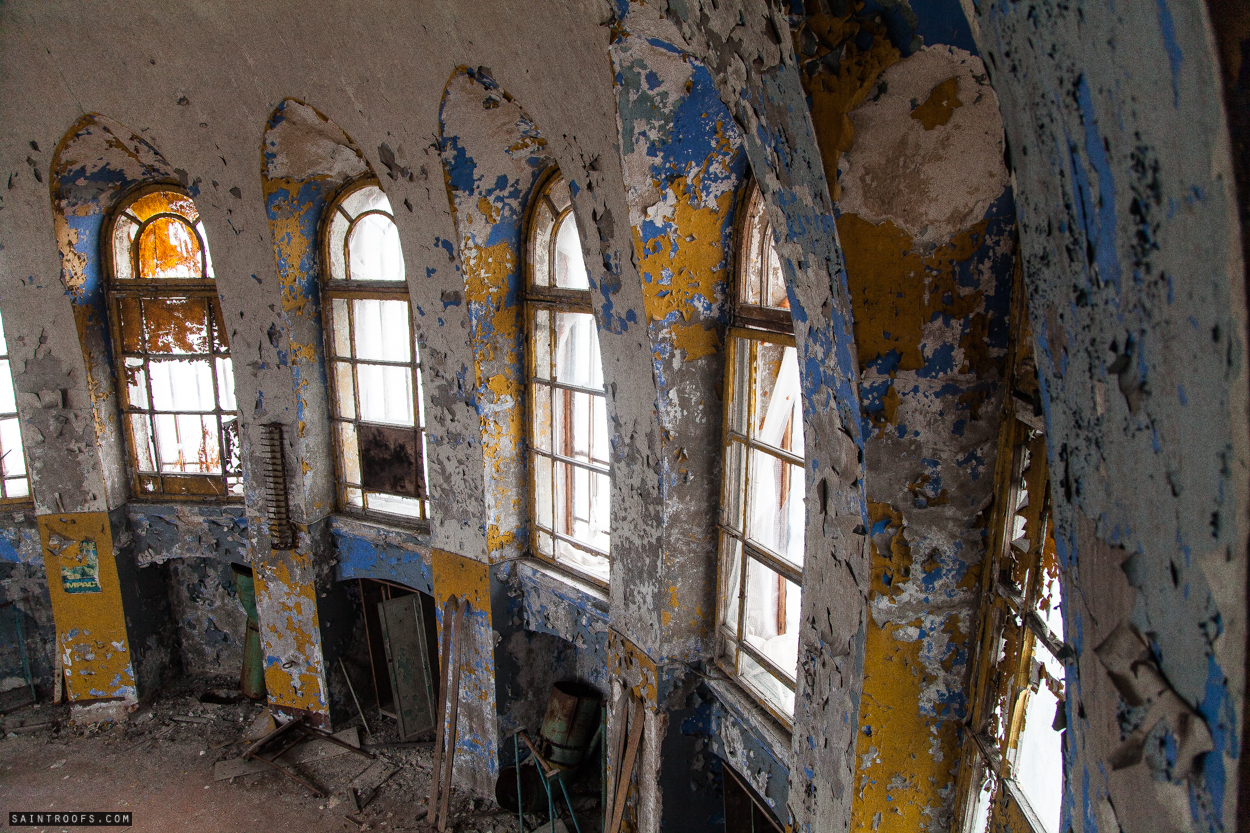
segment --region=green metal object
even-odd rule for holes
[[[237,566],[233,568],[238,597],[247,615],[246,631],[244,643],[244,655],[240,681],[240,690],[247,697],[254,699],[263,699],[266,693],[264,675],[263,657],[261,648],[258,615],[255,599],[254,579],[251,571]]]

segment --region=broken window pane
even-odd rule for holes
[[[139,236],[138,275],[141,279],[200,279],[205,275],[201,247],[196,229],[184,218],[172,216],[159,216],[144,227]]]
[[[570,210],[562,219],[556,236],[554,272],[555,286],[572,289],[589,289],[587,272],[581,248],[575,217]]]
[[[1063,788],[1063,763],[1062,734],[1052,728],[1060,702],[1043,680],[1034,691],[1027,696],[1023,725],[1018,741],[1013,777],[1043,825],[1044,833],[1059,833],[1060,819]]]
[[[361,485],[367,490],[416,497],[422,493],[420,457],[420,447],[417,435],[414,431],[363,423],[359,425]]]

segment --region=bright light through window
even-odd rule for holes
[[[1,321],[0,324],[0,498],[4,501],[26,501],[30,496],[28,475],[16,406],[16,400],[7,345]]]

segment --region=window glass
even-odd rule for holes
[[[805,526],[805,456],[798,361],[790,326],[785,286],[760,194],[753,187],[740,237],[736,325],[727,339],[718,621],[721,632],[721,664],[783,721],[792,717],[795,694]]]
[[[110,300],[115,345],[118,355],[119,386],[135,490],[141,496],[242,496],[232,362],[221,316],[204,229],[192,199],[181,192],[159,188],[145,191],[121,207],[113,219]]]
[[[529,340],[530,459],[535,553],[604,584],[609,577],[611,478],[609,456],[610,441],[597,325],[590,309],[589,280],[566,182],[557,173],[539,190],[530,218],[526,308]]]
[[[373,180],[350,183],[330,207],[324,233],[324,250],[328,266],[323,301],[327,330],[326,344],[330,369],[331,415],[335,428],[339,507],[416,519],[428,518],[424,429],[420,399],[420,359],[411,320],[411,308],[406,285],[402,249],[388,198]]]

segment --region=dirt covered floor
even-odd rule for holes
[[[430,830],[425,821],[433,757],[432,742],[399,744],[394,722],[374,711],[365,715],[373,735],[361,729],[359,718],[337,729],[377,756],[373,761],[322,741],[286,754],[300,774],[329,794],[325,799],[276,771],[229,775],[248,766],[240,759],[249,730],[260,732],[268,720],[264,705],[245,700],[231,705],[200,702],[205,691],[230,688],[230,681],[195,679],[176,682],[122,723],[103,723],[84,728],[69,722],[65,707],[28,706],[3,716],[3,738],[0,742],[0,808],[7,823],[9,811],[132,811],[133,831],[219,833],[289,833]],[[517,814],[499,808],[494,800],[453,790],[448,829],[462,833],[518,833]],[[575,787],[573,798],[583,833],[599,833],[598,782]],[[527,815],[525,830],[550,830],[541,817]]]

